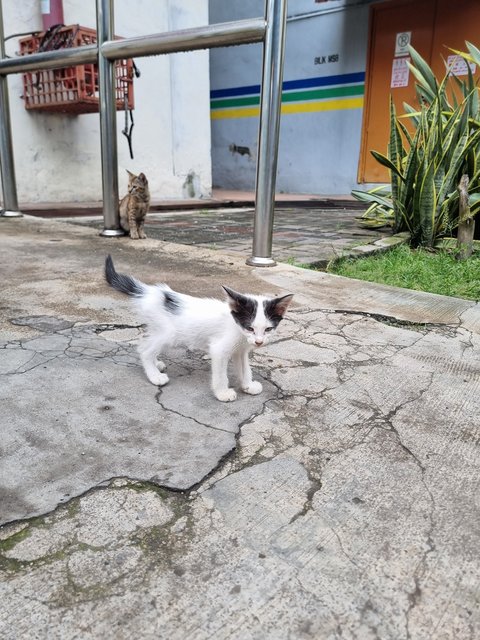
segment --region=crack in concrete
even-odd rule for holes
[[[35,352],[29,360],[15,369],[14,371],[7,372],[3,375],[9,376],[13,376],[20,375],[27,373],[45,365],[50,362],[56,358],[56,355],[49,358],[46,357],[42,354]],[[37,356],[44,359],[29,367],[25,366],[37,358]]]
[[[62,590],[63,599],[49,600],[58,607],[65,607],[65,598],[71,598],[75,604],[93,602],[98,601],[99,591],[107,601],[113,597],[120,597],[125,594],[126,587],[120,588],[117,592],[114,588],[117,586],[122,587],[118,584],[130,573],[127,571],[112,579],[106,583],[102,583],[101,587],[97,584],[89,586],[82,586],[75,582],[74,575],[70,568],[71,557],[66,559],[65,568],[66,585]],[[105,592],[108,588],[108,593]]]
[[[133,324],[111,323],[106,323],[104,324],[97,324],[93,326],[94,332],[98,335],[104,332],[125,329],[140,329],[145,327],[147,325],[141,324]]]
[[[189,415],[185,415],[180,412],[175,410],[171,408],[167,408],[161,401],[160,398],[163,392],[160,387],[155,395],[156,403],[166,412],[171,414],[176,415],[185,419],[189,419],[201,426],[218,431],[226,433],[231,433],[231,431],[205,423],[203,423],[194,417]]]
[[[473,332],[462,329],[465,334],[463,339],[463,335],[459,340],[462,351],[462,357],[464,357],[467,351],[470,350],[473,352],[475,346],[473,342]]]
[[[356,563],[350,555],[346,552],[339,534],[333,526],[329,525],[329,527],[338,543],[340,549],[342,553],[352,565],[356,567],[360,573],[361,574],[363,573],[363,569]]]
[[[451,337],[455,337],[456,333],[452,334],[452,330],[455,331],[461,326],[461,322],[454,324],[423,322],[417,322],[399,319],[395,316],[391,316],[382,314],[360,311],[344,309],[336,309],[333,313],[338,314],[353,315],[370,318],[384,324],[395,327],[402,327],[409,330],[418,331],[425,334],[430,331],[443,334]]]
[[[313,500],[317,492],[321,490],[322,486],[321,481],[311,477],[309,470],[303,465],[307,473],[311,485],[306,494],[306,499],[302,508],[302,509],[292,516],[289,521],[288,526],[294,523],[298,519],[305,516],[309,511],[313,510]]]
[[[426,541],[426,549],[419,560],[413,573],[414,589],[407,594],[409,605],[405,613],[405,630],[407,639],[411,639],[410,626],[410,617],[413,610],[417,605],[421,597],[422,593],[420,585],[422,578],[426,570],[426,564],[428,556],[436,550],[433,535],[436,526],[435,517],[434,517],[436,509],[435,499],[431,490],[426,481],[426,468],[416,454],[403,442],[399,433],[393,423],[393,419],[399,411],[409,404],[416,402],[431,388],[435,374],[431,371],[430,376],[430,381],[426,387],[420,391],[416,397],[405,401],[394,408],[384,417],[384,423],[388,426],[388,430],[394,434],[399,445],[406,454],[413,460],[420,471],[420,479],[425,491],[428,496],[430,504],[430,509],[428,513],[429,527],[425,535]]]
[[[75,518],[78,514],[78,506],[82,499],[102,491],[121,491],[127,489],[131,491],[151,491],[159,496],[164,500],[169,501],[180,494],[185,502],[189,499],[185,492],[165,487],[146,481],[139,481],[125,477],[123,478],[112,478],[99,485],[92,487],[60,504],[50,511],[44,514],[25,519],[21,519],[2,525],[3,528],[17,524],[25,524],[24,528],[11,534],[0,541],[2,548],[9,550],[30,535],[31,531],[38,529],[47,529],[67,519]],[[125,538],[134,539],[136,535],[136,530],[126,532],[115,541],[100,545],[93,545],[79,540],[78,535],[66,536],[61,547],[32,560],[20,560],[16,558],[12,558],[0,553],[0,572],[10,573],[18,568],[29,570],[48,565],[59,560],[66,559],[68,569],[68,561],[76,552],[88,550],[100,553],[107,551],[123,550],[125,546]],[[167,504],[173,513],[173,517],[159,525],[152,525],[145,530],[154,529],[160,527],[171,527],[183,514],[183,508],[180,516],[176,515],[177,508],[171,504]],[[125,495],[124,499],[117,507],[119,512],[125,509],[129,496]],[[113,484],[120,480],[126,480],[125,484]],[[8,544],[10,540],[17,540],[12,546]],[[115,579],[109,582],[108,586],[114,583]],[[72,511],[73,504],[77,508]],[[85,588],[90,591],[90,586]]]
[[[239,424],[237,432],[235,434],[235,441],[233,447],[220,459],[215,467],[198,482],[188,488],[189,492],[201,493],[213,487],[220,481],[232,474],[252,466],[257,463],[250,464],[250,462],[242,463],[237,460],[238,464],[233,464],[231,469],[225,474],[218,478],[213,477],[222,472],[226,467],[238,454],[240,446],[240,439],[242,435],[242,427],[249,424],[265,413],[268,403],[272,400],[266,400],[262,405],[262,409],[247,418]],[[212,484],[202,487],[211,479],[213,479]]]
[[[480,308],[480,301],[477,300],[473,305],[459,314],[459,324],[463,329],[464,319],[464,315],[470,312],[474,309],[476,308]]]

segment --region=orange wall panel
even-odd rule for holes
[[[443,0],[437,0],[437,8],[433,39],[432,54],[430,63],[435,74],[439,77],[443,77],[446,71],[445,62],[452,53],[450,48],[466,52],[465,40],[470,41],[480,48],[480,4],[479,0]],[[478,78],[478,68],[476,74]]]
[[[388,171],[375,161],[369,150],[376,150],[386,155],[389,133],[389,97],[391,93],[398,113],[403,113],[403,101],[415,105],[416,101],[413,77],[410,72],[407,87],[391,88],[392,68],[395,60],[408,58],[404,55],[395,56],[397,34],[411,31],[411,43],[420,54],[428,60],[431,53],[433,29],[435,21],[435,0],[404,0],[400,2],[387,2],[372,6],[369,51],[366,81],[366,99],[359,173],[359,182],[389,182]]]
[[[386,153],[389,135],[389,95],[392,94],[399,116],[403,111],[403,101],[418,107],[413,74],[409,74],[407,87],[391,87],[392,66],[395,55],[396,34],[403,32],[411,32],[411,45],[428,61],[439,80],[446,72],[445,62],[452,53],[449,48],[466,51],[465,40],[469,40],[480,47],[480,0],[391,0],[371,7],[370,33],[366,80],[366,93],[359,170],[359,182],[389,182],[389,172],[376,162],[370,154],[371,149]],[[475,75],[479,76],[478,68]]]

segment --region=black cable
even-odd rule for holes
[[[125,112],[125,126],[121,133],[127,138],[129,148],[130,156],[132,160],[134,159],[132,141],[132,133],[134,125],[133,113],[131,109],[128,109],[128,94],[129,93],[125,92],[124,100]],[[128,123],[130,117],[130,127]]]

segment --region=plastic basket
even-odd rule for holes
[[[59,69],[51,69],[42,71],[28,72],[23,75],[23,98],[26,110],[40,110],[46,112],[77,114],[99,112],[98,68],[96,64],[87,64]],[[69,25],[56,30],[39,33],[20,40],[20,54],[25,55],[50,50],[96,44],[96,31],[79,25]],[[133,78],[133,60],[118,60],[115,65],[116,110],[134,109]]]

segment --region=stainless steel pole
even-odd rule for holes
[[[19,217],[23,214],[19,211],[18,204],[16,186],[11,127],[8,88],[8,78],[0,74],[0,167],[2,183],[3,199],[3,205],[2,216],[7,217]],[[0,1],[0,60],[5,58],[5,49],[3,19],[3,9]]]
[[[125,234],[120,228],[119,215],[118,162],[116,128],[115,68],[115,62],[104,57],[101,52],[101,45],[105,42],[114,38],[114,25],[113,0],[97,0],[97,37],[99,52],[98,59],[101,153],[104,229],[100,235],[107,236],[120,236]]]
[[[247,259],[247,264],[260,267],[275,266],[275,262],[272,257],[272,242],[274,215],[276,173],[277,167],[280,120],[287,9],[287,0],[266,0],[266,31],[263,54],[263,66],[258,151],[256,177],[256,199],[252,256]]]

